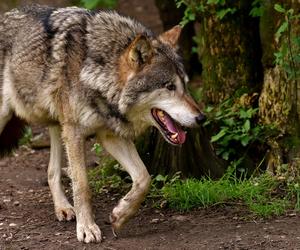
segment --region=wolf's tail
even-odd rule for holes
[[[13,115],[9,122],[6,125],[4,129],[0,135],[0,157],[4,156],[6,154],[10,153],[13,149],[17,147],[19,139],[23,136],[26,124],[25,121],[21,120],[21,119],[14,115]]]

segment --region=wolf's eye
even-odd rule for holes
[[[171,91],[177,90],[176,89],[176,85],[170,83],[166,85],[166,88]]]

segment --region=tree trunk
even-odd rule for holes
[[[249,16],[251,8],[251,1],[245,0],[238,0],[221,7],[224,8],[236,8],[235,13],[226,15],[221,21],[216,15],[217,7],[211,6],[207,13],[198,19],[199,23],[197,30],[198,53],[203,67],[202,78],[204,85],[204,97],[206,103],[217,104],[234,94],[236,90],[245,87],[252,90],[257,90],[258,85],[261,81],[262,75],[262,69],[260,61],[261,57],[259,35],[258,22],[259,21]]]
[[[300,108],[299,95],[300,97],[299,75],[300,65],[294,61],[294,57],[300,53],[299,46],[294,44],[293,39],[299,36],[299,19],[290,20],[289,27],[282,35],[280,39],[275,39],[276,32],[283,21],[287,20],[283,14],[274,10],[274,4],[279,3],[287,9],[294,9],[294,13],[299,13],[300,7],[300,2],[291,0],[273,0],[264,2],[264,13],[261,19],[260,29],[263,52],[262,60],[264,68],[264,83],[262,92],[259,101],[259,112],[261,122],[268,125],[275,125],[279,132],[278,136],[270,138],[268,142],[270,149],[268,156],[268,170],[275,174],[289,177],[300,174],[299,168],[300,164],[300,131],[299,120]],[[279,52],[284,46],[288,48],[287,53],[284,57],[282,64],[274,64],[275,58],[274,53]],[[288,74],[284,64],[288,63],[288,67],[292,68],[292,72]]]
[[[151,129],[151,132],[145,133],[144,137],[139,140],[143,145],[138,145],[139,151],[146,165],[150,167],[150,173],[156,175],[156,174],[171,175],[180,171],[183,177],[194,177],[209,176],[213,178],[218,178],[222,176],[225,170],[225,162],[224,162],[217,158],[210,143],[209,138],[204,128],[188,130],[186,141],[184,145],[177,147],[169,145],[162,137],[157,130]]]

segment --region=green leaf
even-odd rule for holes
[[[155,181],[160,182],[165,182],[167,180],[167,176],[165,176],[158,174],[160,175],[158,175],[155,177]]]
[[[241,143],[243,146],[247,146],[248,145],[251,138],[252,137],[250,137],[247,135],[246,134],[243,138],[242,136]]]
[[[187,7],[184,12],[184,16],[181,22],[180,23],[181,26],[184,26],[191,21],[195,21],[196,17],[196,16],[192,9],[188,7]]]
[[[289,9],[286,14],[290,17],[293,17],[294,11],[294,9]]]
[[[300,55],[294,55],[294,58],[293,58],[296,63],[300,63]]]
[[[218,155],[222,154],[225,150],[224,148],[216,148],[215,153],[216,151],[217,156]]]
[[[235,123],[234,119],[232,118],[226,118],[228,119],[224,119],[224,121],[223,121],[225,125],[230,126],[228,127],[232,127]]]
[[[99,2],[98,0],[81,0],[82,3],[84,7],[88,9],[92,9],[96,8]]]
[[[228,127],[224,128],[217,134],[211,137],[211,142],[213,142],[217,141],[224,136],[227,132],[228,128],[226,128]]]
[[[229,160],[229,156],[236,153],[236,151],[232,148],[231,148],[227,149],[227,150],[222,152],[221,155],[224,160]]]
[[[249,12],[250,16],[255,17],[259,17],[263,16],[264,10],[265,9],[261,6],[259,7],[253,7],[250,12],[250,14]]]
[[[81,0],[81,4],[86,8],[89,9],[94,9],[100,6],[102,7],[111,9],[116,7],[117,3],[117,0]]]
[[[251,130],[254,137],[256,137],[261,133],[262,127],[258,126],[255,127]]]
[[[282,35],[282,33],[283,33],[287,30],[289,25],[288,21],[284,21],[278,29],[275,35],[276,40],[278,41]]]
[[[246,118],[251,118],[247,116],[249,115],[248,114],[246,110],[242,109],[241,109],[239,113],[240,118],[243,118],[241,119]]]
[[[292,44],[293,43],[298,46],[300,46],[300,36],[296,36],[298,37],[294,37],[292,40]],[[299,16],[299,18],[300,18],[300,17]]]
[[[257,113],[258,109],[256,109],[250,108],[246,110],[242,109],[240,111],[239,115],[241,119],[250,118],[252,118],[253,115]]]
[[[228,160],[229,158],[229,156],[230,152],[228,151],[226,151],[222,153],[222,157],[224,160]]]
[[[248,132],[250,129],[250,120],[246,120],[243,126],[244,131]]]
[[[223,117],[223,113],[220,109],[219,111],[217,111],[215,115],[217,120],[218,119],[219,119]]]
[[[195,46],[193,46],[191,50],[191,51],[193,54],[197,54],[198,52],[198,48]]]
[[[212,123],[211,122],[210,120],[206,120],[202,126],[204,127]]]
[[[95,155],[98,155],[98,157],[103,150],[100,144],[99,143],[95,143],[93,146],[92,151],[93,151],[97,154]]]
[[[235,134],[233,137],[234,140],[239,141],[240,141],[243,136],[244,135],[239,134]]]
[[[199,4],[199,5],[195,7],[195,12],[198,13],[202,13],[206,11],[206,6],[203,4]]]
[[[176,6],[178,8],[179,8],[184,4],[185,4],[183,0],[175,0]]]
[[[223,139],[219,141],[219,144],[223,146],[223,147],[227,147],[228,146],[230,141],[232,141],[232,140],[234,136],[231,134],[227,134],[222,138]]]
[[[216,15],[218,19],[222,20],[228,13],[233,14],[236,10],[236,8],[228,8],[226,9],[221,9],[221,10],[216,12]]]
[[[263,0],[254,0],[252,4],[251,3],[252,6],[261,5]]]
[[[249,14],[250,16],[255,17],[260,17],[262,16],[264,11],[263,3],[262,1],[264,0],[256,0],[251,4],[252,6],[252,8]]]
[[[275,4],[274,7],[274,8],[277,12],[284,13],[287,11],[279,4]]]
[[[220,0],[207,0],[207,4],[219,4],[220,2]]]
[[[189,21],[195,21],[196,17],[195,13],[190,13],[188,17]]]
[[[205,113],[209,113],[215,108],[212,106],[207,106],[205,109]]]

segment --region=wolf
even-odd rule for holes
[[[154,126],[159,130],[166,141],[174,145],[184,144],[186,136],[183,127],[192,127],[202,123],[205,117],[203,113],[187,91],[188,78],[178,51],[178,43],[181,27],[177,26],[157,36],[139,22],[112,11],[91,11],[76,7],[57,8],[37,5],[32,5],[11,10],[0,17],[0,144],[2,152],[15,143],[15,139],[22,133],[16,129],[22,125],[22,121],[48,126],[50,137],[50,159],[48,169],[48,182],[53,199],[56,217],[59,221],[77,219],[76,230],[78,240],[86,243],[102,241],[101,232],[93,217],[85,163],[85,138],[94,134],[99,142],[122,166],[132,178],[132,188],[113,210],[110,216],[113,231],[119,230],[129,218],[135,214],[146,195],[150,184],[150,176],[135,147],[133,140],[149,126]],[[72,184],[74,206],[66,199],[61,182],[61,170],[64,146],[67,155],[69,172]]]

